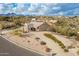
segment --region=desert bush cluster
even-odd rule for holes
[[[19,29],[14,29],[16,30],[13,30],[12,34],[20,37],[22,36],[23,31]]]
[[[28,20],[28,17],[25,17],[25,16],[0,16],[0,29],[8,29],[9,28],[10,29],[10,28],[16,28],[24,25],[23,25],[25,22],[29,22],[30,20]],[[28,20],[28,21],[27,21]]]
[[[66,49],[65,45],[59,40],[54,36],[48,33],[44,33],[45,36],[51,39],[55,42],[58,43],[59,46],[64,49],[65,52],[68,52],[68,49]]]
[[[52,22],[51,28],[52,26],[52,31],[55,32],[56,32],[69,37],[76,37],[77,36],[77,32],[79,32],[79,16],[0,16],[0,29],[5,29],[14,27],[15,28],[19,27],[24,25],[24,23],[30,22],[32,18],[36,18],[37,21],[38,19],[41,20],[48,21],[49,22],[51,20],[57,20],[57,22],[53,23]]]

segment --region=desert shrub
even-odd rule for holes
[[[52,53],[52,56],[55,56],[56,54],[57,53]]]
[[[52,26],[52,30],[53,32],[57,32],[57,27],[54,23]]]
[[[70,37],[74,36],[72,37],[78,36],[76,35],[77,29],[79,32],[78,28],[79,30],[79,25],[78,27],[79,23],[79,17],[74,17],[76,18],[72,17],[67,17],[69,18],[64,17],[60,17],[60,19],[59,17],[57,21],[54,25],[54,27],[52,23],[52,27],[53,27],[52,31],[59,33],[63,35],[67,35],[66,36]],[[54,16],[53,18],[55,18]],[[56,16],[56,18],[57,18],[57,17]]]
[[[50,48],[46,47],[45,50],[46,52],[50,52],[52,50]]]
[[[2,29],[6,29],[16,27],[14,23],[5,21],[0,21],[0,27],[1,25]]]
[[[68,49],[64,49],[65,52],[69,52],[69,50]]]
[[[76,36],[76,32],[71,30],[68,31],[68,36]]]
[[[30,43],[29,39],[27,42]]]
[[[79,51],[77,51],[78,56],[79,55]]]
[[[48,33],[44,33],[45,36],[53,40],[54,42],[58,43],[58,44],[61,48],[65,49],[64,52],[66,50],[65,47],[65,46],[62,42],[52,35]]]
[[[22,34],[22,30],[19,30],[17,29],[13,31],[13,34],[19,36],[23,35]]]
[[[78,37],[77,35],[76,40],[79,41],[79,36]]]
[[[56,37],[55,37],[48,33],[44,33],[45,36],[55,41],[56,43],[57,41]]]
[[[0,30],[3,29],[3,25],[1,23],[0,26]]]
[[[73,45],[71,45],[67,47],[68,49],[75,48]]]
[[[39,40],[41,38],[37,37],[35,39]]]
[[[39,43],[42,45],[46,45],[46,42],[42,41]]]
[[[60,47],[61,45],[61,48],[65,48],[64,43],[63,45],[62,42],[58,43]]]

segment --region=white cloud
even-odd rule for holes
[[[60,10],[62,8],[60,7],[52,7],[53,10]]]
[[[65,13],[61,11],[60,12],[53,14],[56,15],[64,15]]]
[[[42,5],[51,6],[55,6],[59,4],[57,3],[47,3],[46,4],[42,4]]]
[[[75,8],[71,10],[69,9],[69,10],[67,9],[67,10],[62,9],[63,7],[60,6],[63,5],[63,4],[58,4],[58,3],[46,3],[46,4],[43,4],[43,3],[30,3],[29,8],[27,4],[26,5],[24,3],[21,4],[20,3],[19,4],[17,3],[17,6],[14,7],[14,5],[11,4],[0,4],[0,14],[6,14],[6,13],[16,13],[16,14],[23,14],[23,15],[68,15],[69,14],[71,15],[72,14],[76,15],[76,14],[78,15],[79,14],[79,8]],[[67,7],[68,5],[66,6],[66,4],[64,4],[65,6],[64,7],[66,6],[66,8],[69,8]],[[6,6],[4,7],[4,5]],[[24,5],[25,5],[25,6]]]
[[[64,12],[60,12],[57,14],[61,15],[64,15]]]
[[[28,8],[28,12],[31,14],[38,15],[44,15],[46,11],[47,12],[48,11],[48,7],[46,5],[42,4],[30,4],[32,5]]]
[[[4,8],[3,7],[3,4],[0,4],[0,9]]]

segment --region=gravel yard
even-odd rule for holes
[[[25,36],[21,37],[19,37],[15,35],[13,35],[10,33],[5,34],[4,37],[8,38],[9,41],[12,41],[19,45],[23,46],[24,47],[26,48],[24,49],[29,48],[39,53],[46,55],[52,55],[56,54],[54,55],[64,56],[69,55],[67,56],[72,55],[77,55],[76,52],[77,51],[73,49],[70,49],[69,52],[64,52],[64,50],[55,42],[48,38],[44,36],[44,33],[49,33],[56,37],[58,39],[63,42],[63,43],[66,47],[70,46],[73,42],[68,39],[64,37],[50,32],[44,31],[40,32],[30,32],[25,34]],[[74,51],[72,54],[72,50]],[[42,43],[41,44],[41,42],[42,42]]]

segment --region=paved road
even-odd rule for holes
[[[6,40],[0,36],[0,56],[41,56],[41,55],[34,52],[32,52],[28,50],[27,50],[15,45],[12,43]]]

